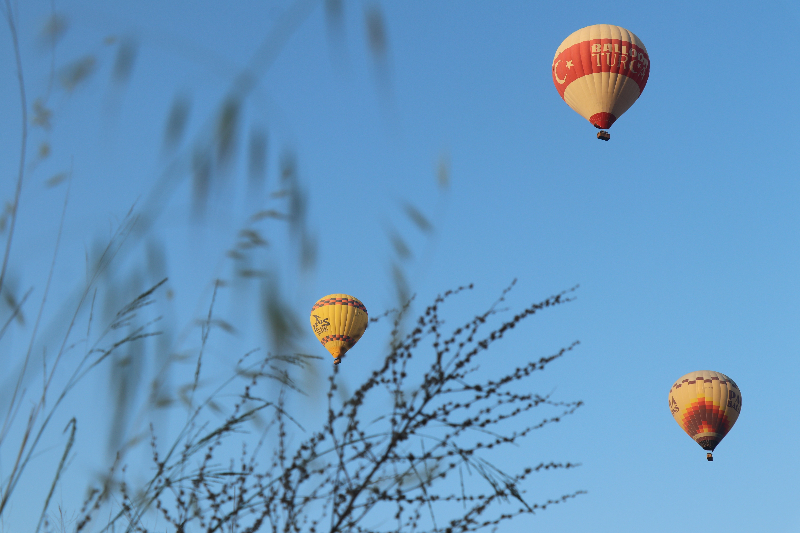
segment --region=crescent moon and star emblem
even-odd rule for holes
[[[558,60],[555,64],[553,68],[554,74],[554,76],[556,80],[559,84],[564,84],[567,78],[566,75],[563,79],[559,79],[557,75],[557,68],[561,60]]]

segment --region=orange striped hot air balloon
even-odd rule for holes
[[[556,51],[552,66],[553,83],[562,99],[574,110],[599,129],[608,129],[638,99],[648,80],[650,71],[650,59],[644,44],[635,34],[618,26],[600,24],[586,27],[573,33],[563,41]],[[602,131],[598,133],[598,139],[607,140],[611,137],[607,132]]]
[[[317,338],[334,357],[334,364],[339,364],[343,355],[361,338],[368,326],[368,315],[367,310],[363,303],[355,297],[344,294],[330,294],[317,301],[312,308],[310,318],[311,326]]]
[[[703,449],[707,450],[707,460],[713,461],[712,452],[719,443],[727,434],[738,419],[742,403],[741,393],[735,382],[724,374],[712,371],[704,370],[686,374],[677,380],[669,390],[669,407],[674,418],[684,431],[698,443]]]

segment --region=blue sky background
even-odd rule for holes
[[[512,279],[519,278],[506,303],[515,310],[580,283],[575,301],[529,320],[496,345],[481,368],[514,368],[580,339],[580,347],[526,384],[561,401],[583,400],[587,404],[561,423],[538,431],[491,460],[512,471],[523,463],[580,461],[579,469],[536,474],[525,486],[529,501],[538,502],[583,488],[589,494],[504,525],[499,531],[670,531],[690,525],[729,531],[792,531],[800,529],[797,394],[800,342],[800,268],[798,144],[800,65],[795,55],[800,9],[792,2],[381,2],[345,2],[340,33],[331,33],[323,3],[174,1],[104,2],[36,1],[14,4],[29,108],[41,97],[53,112],[50,131],[31,126],[25,179],[8,276],[19,294],[33,286],[25,323],[3,337],[2,412],[30,339],[52,259],[68,181],[48,187],[48,179],[71,168],[69,198],[54,275],[33,353],[54,353],[62,339],[55,333],[86,274],[86,254],[107,240],[128,211],[146,209],[153,189],[165,206],[149,235],[126,243],[113,286],[135,277],[145,286],[160,273],[147,269],[147,250],[162,250],[170,294],[154,307],[182,326],[171,332],[173,343],[196,353],[215,277],[232,278],[231,262],[224,257],[248,216],[282,204],[267,196],[278,188],[281,154],[295,153],[300,182],[308,191],[309,231],[318,243],[316,268],[301,274],[290,237],[271,220],[262,228],[273,246],[252,267],[275,273],[282,296],[303,319],[316,298],[341,291],[361,298],[373,316],[397,305],[392,263],[401,265],[419,310],[442,291],[474,282],[475,289],[450,303],[444,316],[454,326],[490,305]],[[595,129],[562,101],[552,85],[550,66],[557,46],[573,31],[600,22],[629,28],[645,43],[651,59],[651,76],[639,101],[612,127],[608,143],[595,139]],[[269,134],[267,177],[261,193],[247,188],[246,157],[239,157],[223,182],[213,185],[205,223],[192,217],[191,180],[184,171],[170,194],[157,187],[166,170],[202,140],[235,78],[289,9],[298,9],[298,22],[242,108],[242,131],[263,127]],[[30,530],[64,445],[61,429],[72,414],[79,418],[76,450],[56,498],[67,509],[78,509],[88,480],[105,470],[110,370],[101,367],[61,409],[1,530]],[[681,375],[701,368],[723,372],[735,380],[744,394],[742,415],[709,464],[702,450],[678,428],[667,408],[667,390]],[[259,294],[240,284],[221,292],[215,312],[237,328],[234,336],[215,330],[206,357],[208,375],[230,372],[242,353],[270,342],[259,316]],[[5,203],[13,198],[20,140],[20,104],[12,44],[6,24],[0,42],[0,95],[3,105],[0,195]],[[353,390],[383,357],[390,328],[385,321],[372,327],[339,369],[343,390]],[[312,393],[292,405],[313,421],[332,364],[308,328],[302,350],[325,356],[302,380]],[[185,139],[172,154],[163,149],[165,119],[179,94],[191,103]],[[376,7],[384,14],[388,49],[382,59],[369,52],[364,15]],[[65,67],[88,54],[97,60],[93,74],[69,92],[58,81]],[[136,43],[135,61],[127,83],[113,82],[113,64],[120,42]],[[53,10],[69,24],[54,50],[41,33]],[[0,451],[0,479],[10,472],[23,415]],[[422,232],[405,213],[409,203],[426,216],[434,230]],[[149,377],[159,370],[155,342],[138,371]],[[173,384],[184,384],[195,367],[191,362],[170,371]],[[390,237],[396,233],[410,247],[410,259],[398,259]],[[129,436],[148,427],[144,413],[125,422]],[[168,434],[181,414],[156,420]],[[30,377],[27,394],[35,399],[41,378]],[[36,163],[42,141],[53,147],[49,157]],[[450,178],[446,188],[436,181],[442,167]],[[545,416],[535,411],[526,426]],[[141,390],[131,401],[146,402]]]

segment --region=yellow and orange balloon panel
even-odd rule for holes
[[[339,364],[343,355],[359,341],[368,326],[368,315],[367,310],[363,303],[355,297],[345,294],[330,294],[318,300],[312,308],[310,318],[311,326],[317,338],[333,356],[335,364]]]
[[[702,370],[685,374],[673,384],[669,392],[669,408],[674,418],[684,431],[704,449],[711,452],[727,434],[738,419],[742,403],[741,393],[735,382],[725,374],[706,370]],[[709,452],[708,459],[712,460]]]
[[[599,129],[607,129],[638,99],[648,81],[650,70],[650,58],[642,41],[632,32],[619,26],[599,24],[580,29],[565,39],[557,49],[552,66],[553,83],[565,103]]]

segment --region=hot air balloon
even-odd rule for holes
[[[733,380],[724,374],[712,371],[702,370],[684,375],[673,384],[669,392],[669,407],[673,416],[682,429],[704,449],[708,451],[706,460],[713,461],[712,452],[733,426],[738,418],[742,403],[741,392]]]
[[[310,318],[311,326],[317,338],[334,357],[334,364],[339,364],[343,355],[361,338],[368,326],[368,315],[367,310],[363,303],[355,297],[344,294],[330,294],[317,301],[312,308]]]
[[[636,101],[646,85],[650,71],[649,55],[640,39],[630,31],[618,26],[600,24],[586,27],[575,32],[565,39],[557,49],[552,66],[553,82],[562,99],[574,110],[599,129],[608,129]],[[609,133],[601,130],[596,137],[606,141],[610,139]]]

